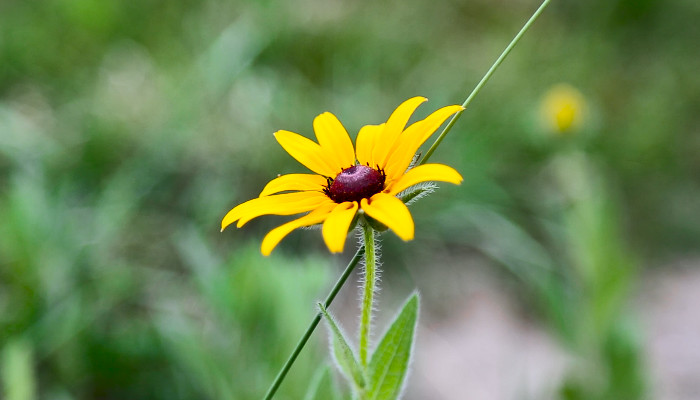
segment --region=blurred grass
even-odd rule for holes
[[[310,135],[312,117],[326,110],[336,113],[353,135],[362,124],[380,122],[401,100],[420,94],[432,99],[421,115],[444,104],[459,103],[538,4],[522,1],[377,2],[303,1],[172,1],[62,0],[50,2],[7,0],[0,4],[0,341],[4,395],[9,400],[36,398],[259,398],[312,314],[313,301],[322,296],[341,261],[326,257],[318,232],[294,232],[269,259],[259,257],[256,238],[283,219],[274,217],[252,222],[249,229],[218,234],[219,220],[230,207],[256,194],[276,174],[303,171],[271,138],[275,129],[287,129]],[[389,237],[384,256],[408,260],[426,244],[437,248],[462,246],[485,251],[519,275],[534,299],[568,297],[569,284],[586,284],[570,305],[617,316],[634,286],[638,261],[647,266],[700,249],[700,135],[700,54],[697,50],[699,4],[695,0],[585,1],[555,1],[472,105],[432,160],[455,166],[466,177],[463,185],[416,204],[414,212],[423,242],[400,247]],[[605,323],[594,344],[615,376],[636,365],[639,348],[622,333],[628,325],[565,319],[580,314],[543,307],[543,317],[577,349],[572,331]],[[563,81],[581,90],[592,111],[579,132],[570,138],[551,137],[537,121],[538,103],[548,88]],[[591,165],[608,189],[569,210],[556,200],[566,185],[552,185],[552,162],[573,149]],[[310,346],[283,387],[280,398],[302,398],[322,356],[323,347]],[[620,287],[605,287],[606,275],[560,281],[547,275],[533,279],[528,271],[550,268],[568,273],[583,261],[591,271],[620,266]],[[506,243],[478,227],[501,227],[516,236]],[[566,171],[559,180],[576,183],[581,178]],[[573,376],[567,393],[579,393]]]

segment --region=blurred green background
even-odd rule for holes
[[[354,136],[361,125],[382,122],[401,101],[419,94],[431,100],[418,111],[420,117],[443,105],[460,103],[538,5],[536,1],[324,1],[4,0],[0,3],[0,379],[3,399],[260,399],[313,314],[314,301],[323,297],[354,250],[351,237],[344,256],[329,256],[317,231],[293,232],[268,259],[257,250],[263,234],[286,218],[262,218],[241,229],[219,233],[219,221],[231,207],[254,196],[277,174],[304,171],[275,141],[271,133],[281,128],[312,136],[311,120],[325,110],[335,113]],[[634,304],[646,275],[678,259],[697,259],[700,239],[700,6],[696,0],[554,0],[470,107],[432,159],[455,166],[466,179],[460,187],[446,186],[412,208],[418,231],[414,242],[403,243],[391,234],[383,235],[385,313],[416,285],[423,292],[423,316],[428,322],[464,318],[463,305],[452,273],[472,269],[471,259],[485,264],[531,324],[545,330],[569,358],[559,377],[550,379],[551,392],[533,398],[592,399],[651,399],[659,389],[645,349],[645,331]],[[314,398],[308,388],[320,366],[328,361],[324,332],[319,330],[281,388],[278,399]],[[551,127],[541,109],[547,91],[563,82],[576,89],[585,103],[577,113],[581,125],[562,133]],[[350,281],[336,312],[355,324],[355,285]],[[405,398],[449,398],[422,389],[419,363]],[[418,333],[429,338],[434,327]]]

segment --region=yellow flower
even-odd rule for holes
[[[545,125],[552,131],[560,133],[567,133],[577,129],[581,124],[584,118],[586,105],[583,95],[575,88],[567,84],[558,84],[550,89],[545,95],[540,106],[540,111],[541,117]]]
[[[452,115],[464,108],[457,105],[441,108],[425,118],[406,127],[407,122],[417,107],[427,99],[416,96],[404,102],[392,113],[387,122],[379,125],[367,125],[359,130],[354,148],[346,129],[333,114],[326,112],[314,118],[313,127],[318,143],[293,132],[281,130],[274,134],[277,141],[290,155],[315,174],[283,174],[267,184],[258,197],[236,206],[222,219],[222,230],[236,221],[239,228],[254,218],[264,215],[291,215],[309,212],[270,231],[262,241],[261,252],[268,256],[276,245],[294,229],[322,223],[322,237],[331,252],[342,252],[347,234],[356,214],[363,213],[390,228],[403,240],[411,240],[414,236],[414,222],[406,205],[396,195],[412,186],[425,181],[441,181],[459,184],[462,180],[461,175],[451,167],[439,164],[427,164],[408,169],[418,148]]]

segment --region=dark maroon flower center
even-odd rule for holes
[[[328,186],[324,189],[324,193],[332,200],[337,203],[352,201],[359,201],[364,198],[369,198],[373,195],[383,190],[386,176],[383,171],[377,170],[367,166],[361,165],[356,165],[345,169],[333,179],[328,178]]]

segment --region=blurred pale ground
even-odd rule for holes
[[[260,399],[312,316],[314,301],[324,296],[350,255],[329,256],[317,230],[293,232],[268,259],[258,253],[263,234],[286,218],[263,218],[219,234],[220,219],[231,207],[254,196],[277,174],[304,171],[276,143],[271,133],[282,128],[310,135],[312,118],[326,110],[336,113],[352,135],[364,124],[381,122],[399,102],[419,94],[431,99],[417,115],[462,100],[539,3],[525,0],[371,1],[75,0],[0,0],[0,381],[3,399]],[[466,179],[460,187],[447,185],[411,208],[418,228],[416,239],[408,244],[384,234],[384,261],[379,326],[414,288],[421,290],[423,307],[408,399],[699,399],[700,194],[700,4],[697,0],[554,0],[480,94],[431,160],[455,166]],[[318,366],[329,363],[325,332],[320,328],[284,383],[277,399],[302,399]],[[356,323],[356,285],[349,283],[332,309],[350,329]]]
[[[532,399],[553,399],[564,370],[572,361],[570,353],[519,308],[517,299],[505,295],[507,288],[486,271],[482,270],[457,276],[465,288],[462,296],[453,298],[454,304],[447,306],[461,309],[459,314],[433,321],[425,312],[416,349],[417,358],[413,372],[414,381],[407,398],[472,399],[494,400],[519,398]],[[673,400],[694,400],[700,395],[700,346],[697,341],[700,330],[700,314],[696,311],[700,300],[700,259],[667,266],[669,270],[651,273],[643,279],[643,292],[639,294],[634,307],[643,328],[644,356],[650,368],[651,383],[650,398]]]

